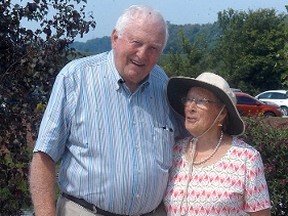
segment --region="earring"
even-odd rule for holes
[[[220,127],[224,126],[220,123],[219,122],[217,126]]]

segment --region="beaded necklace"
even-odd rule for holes
[[[196,146],[196,142],[192,148],[191,156],[192,158],[192,162],[193,160],[192,164],[195,165],[200,165],[206,162],[210,159],[212,158],[219,148],[222,142],[223,136],[223,131],[221,131],[220,137],[218,142],[212,153],[207,157],[204,159],[198,162],[195,162],[194,159],[195,152]],[[194,142],[190,141],[190,149],[192,144],[193,146],[193,143]]]

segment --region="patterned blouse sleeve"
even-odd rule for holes
[[[271,207],[268,189],[267,183],[265,178],[264,167],[260,153],[254,149],[252,151],[248,151],[247,166],[246,180],[245,189],[245,195],[244,197],[245,201],[245,205],[244,207],[246,212],[254,212],[269,208]]]

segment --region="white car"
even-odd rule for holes
[[[266,103],[274,103],[280,106],[284,116],[288,116],[288,91],[286,90],[270,90],[261,93],[254,97]]]

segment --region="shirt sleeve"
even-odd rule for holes
[[[264,168],[261,156],[259,152],[255,150],[255,152],[251,153],[251,151],[248,155],[247,167],[246,182],[245,187],[246,185],[244,200],[245,198],[245,205],[244,207],[246,212],[254,212],[269,208],[271,207],[268,189],[267,184],[265,177]]]
[[[37,140],[33,152],[43,152],[49,155],[55,162],[59,160],[65,148],[65,144],[69,133],[69,121],[67,121],[69,98],[67,94],[67,80],[64,75],[60,73],[57,77],[54,83],[47,107],[46,108],[44,115],[42,119]]]

